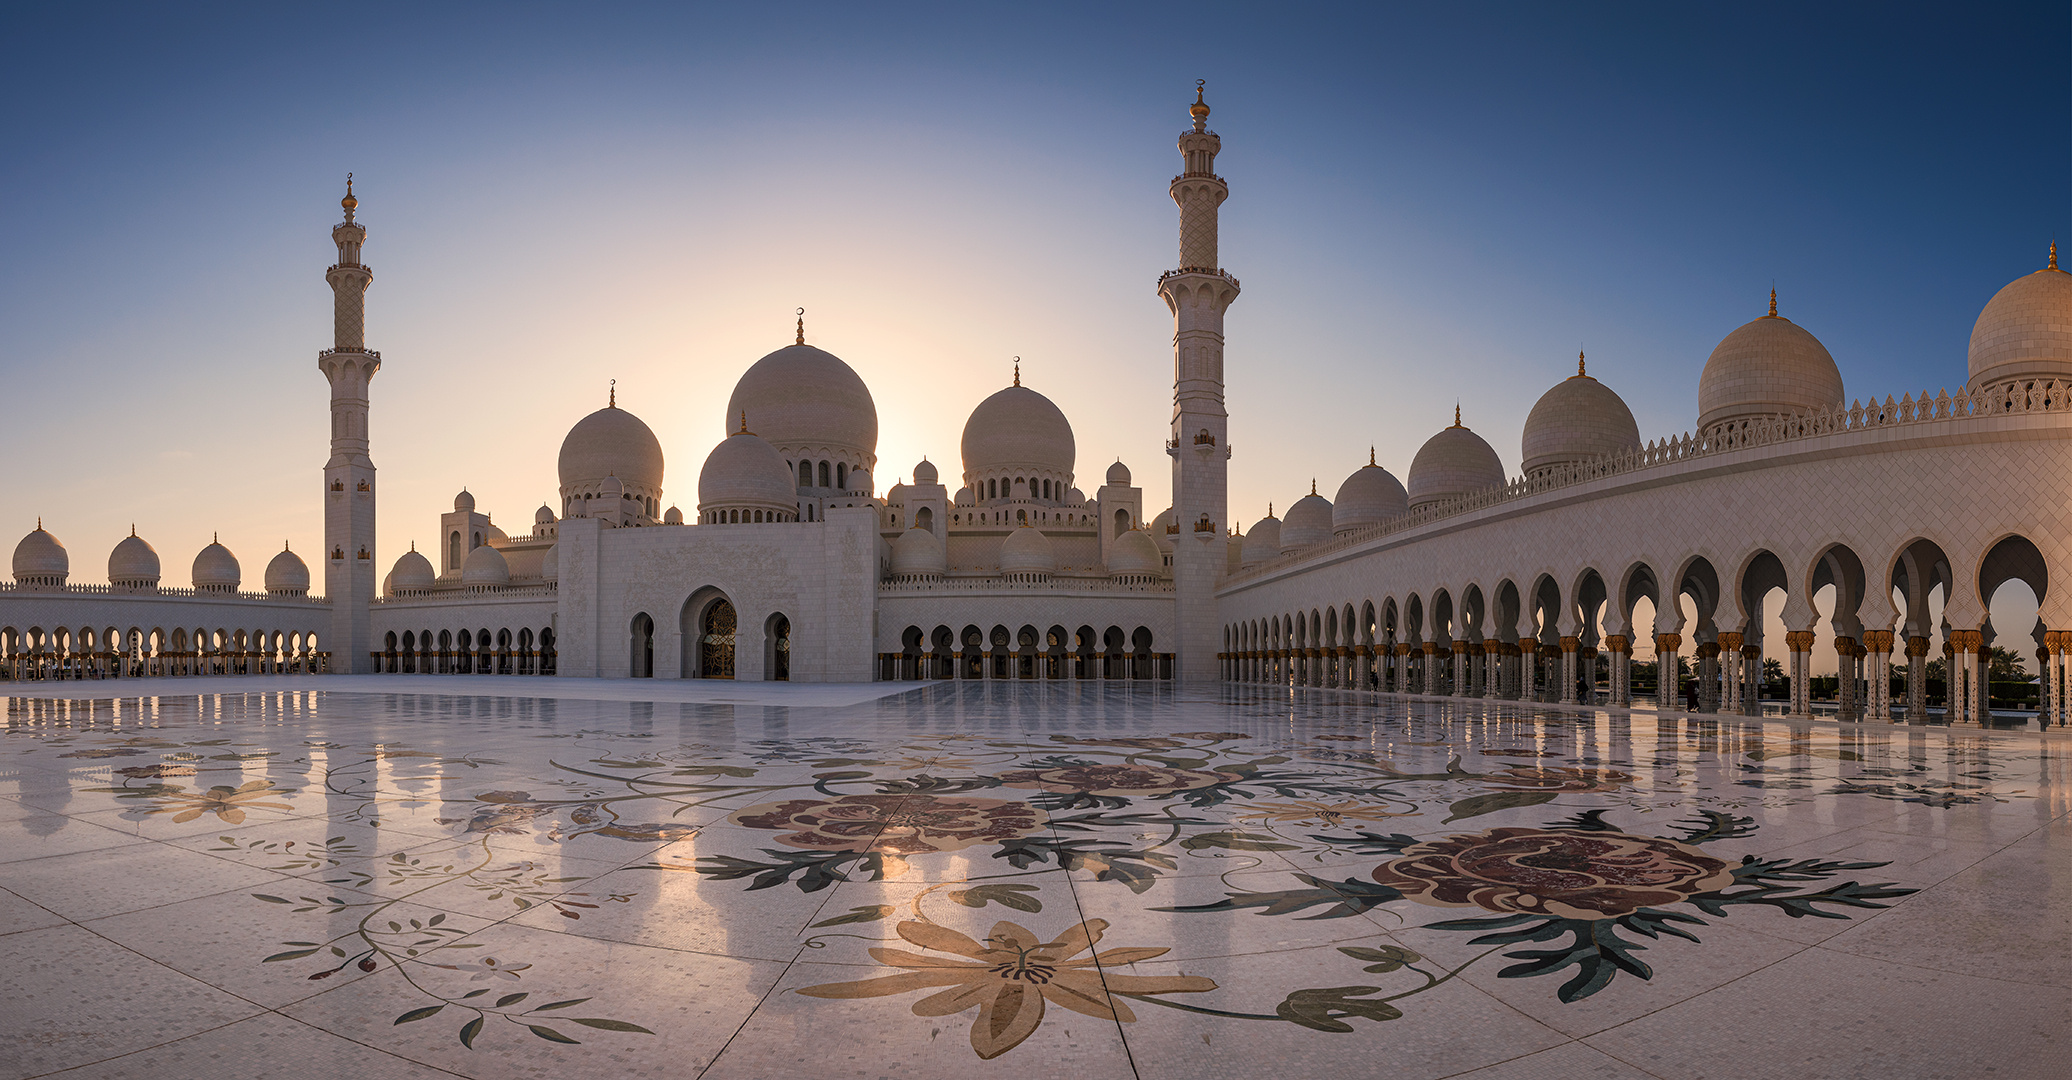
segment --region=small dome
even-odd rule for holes
[[[194,589],[206,591],[236,591],[241,583],[241,567],[233,553],[218,542],[213,542],[198,553],[192,565],[192,580]]]
[[[484,538],[484,543],[504,543],[509,541],[509,535],[492,522],[485,525]]]
[[[873,399],[864,381],[840,357],[803,344],[779,349],[761,358],[742,375],[730,396],[723,421],[725,430],[735,430],[745,412],[748,427],[774,446],[790,448],[830,445],[853,451],[866,462],[874,461],[878,434],[878,419]]]
[[[157,585],[161,577],[161,562],[154,548],[133,533],[117,544],[110,554],[108,562],[108,579],[112,585],[135,587]]]
[[[666,510],[664,517],[664,524],[679,525],[683,523],[683,516],[680,509],[673,505]]]
[[[861,467],[849,470],[846,485],[843,490],[865,497],[871,496],[874,491],[874,483],[872,475],[869,470]]]
[[[469,586],[508,585],[511,576],[507,560],[498,549],[485,544],[471,551],[465,561],[462,574],[462,584]]]
[[[1642,445],[1633,414],[1617,393],[1581,371],[1577,373],[1548,390],[1531,409],[1522,433],[1522,470],[1529,475],[1557,466],[1571,465],[1637,449]]]
[[[1698,428],[1703,432],[1719,424],[1787,413],[1812,411],[1824,406],[1837,410],[1845,405],[1843,380],[1830,353],[1811,333],[1777,314],[1773,313],[1753,320],[1728,334],[1710,355],[1700,376]]]
[[[454,512],[473,512],[476,506],[476,500],[465,488],[454,498]]]
[[[557,519],[555,513],[550,506],[544,504],[536,511],[534,519],[536,525],[547,525],[556,523]]]
[[[1109,467],[1106,474],[1106,484],[1113,486],[1128,486],[1131,481],[1131,474],[1129,469],[1119,460]]]
[[[558,543],[549,547],[542,557],[540,575],[543,581],[552,582],[558,581]]]
[[[39,520],[38,528],[25,536],[18,544],[13,557],[13,573],[17,583],[62,584],[69,574],[69,556],[63,545],[50,533],[44,530]]]
[[[1258,521],[1245,533],[1242,558],[1242,565],[1249,566],[1277,558],[1281,551],[1282,520],[1270,515]]]
[[[291,551],[284,548],[269,561],[264,573],[264,586],[267,592],[278,594],[305,595],[311,586],[310,571],[302,559]]]
[[[1163,557],[1147,533],[1141,530],[1132,529],[1124,533],[1111,545],[1106,568],[1112,577],[1139,577],[1160,575],[1164,571]]]
[[[1086,503],[1087,499],[1081,490],[1075,487],[1071,487],[1066,493],[1065,500],[1065,505],[1082,505]]]
[[[967,485],[958,489],[952,497],[953,504],[960,506],[970,506],[975,504],[976,496],[971,486]]]
[[[901,483],[895,483],[888,491],[886,495],[886,505],[903,505],[906,497],[910,490],[908,485]]]
[[[1378,524],[1405,513],[1409,507],[1406,488],[1389,471],[1375,464],[1370,456],[1370,464],[1355,471],[1340,486],[1333,501],[1331,529],[1335,535]]]
[[[1293,552],[1331,539],[1333,524],[1333,504],[1317,493],[1313,483],[1312,492],[1295,503],[1282,523],[1280,531],[1281,548],[1282,552]]]
[[[774,510],[788,515],[797,512],[798,496],[793,474],[778,451],[760,436],[743,430],[725,439],[708,455],[699,478],[699,510],[740,508]]]
[[[929,530],[920,528],[908,528],[891,545],[890,569],[893,576],[939,576],[946,570],[946,554],[942,541]]]
[[[614,474],[610,474],[601,482],[599,494],[607,500],[623,498],[625,492],[624,483]]]
[[[914,484],[918,486],[923,485],[934,485],[939,483],[939,476],[937,468],[932,462],[925,459],[913,467]]]
[[[609,406],[588,415],[571,428],[561,447],[558,462],[559,481],[564,488],[600,481],[611,475],[647,488],[660,489],[665,465],[660,444],[648,426],[628,411]]]
[[[1024,525],[1012,531],[1002,544],[999,555],[1000,573],[1005,574],[1023,573],[1038,574],[1054,574],[1059,567],[1054,544],[1038,528]]]
[[[1975,389],[1994,382],[2033,379],[2072,379],[2072,275],[2057,269],[2054,245],[2050,267],[2019,278],[2002,288],[1987,304],[1976,321],[1970,340],[1968,365],[1970,386]]]
[[[1149,532],[1154,542],[1160,549],[1162,553],[1170,554],[1174,549],[1177,538],[1177,532],[1168,532],[1169,528],[1174,525],[1174,510],[1170,506],[1154,517],[1149,526]]]
[[[1447,501],[1465,494],[1504,485],[1506,477],[1497,453],[1479,436],[1457,422],[1454,426],[1444,429],[1429,439],[1416,454],[1410,469],[1406,495],[1411,509]]]
[[[408,592],[431,590],[434,586],[437,571],[425,556],[413,549],[398,558],[388,578],[387,588],[390,596]]]
[[[1017,384],[992,394],[973,410],[962,432],[961,449],[967,479],[982,473],[1019,468],[1045,469],[1070,477],[1076,458],[1076,446],[1071,426],[1057,406],[1044,395]]]

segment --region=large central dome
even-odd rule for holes
[[[812,346],[797,344],[774,351],[760,359],[740,378],[729,400],[722,430],[736,430],[745,412],[748,427],[788,458],[809,450],[825,447],[852,451],[866,468],[874,466],[879,421],[871,393],[857,373],[838,357]]]
[[[1022,470],[1048,470],[1069,485],[1076,458],[1076,444],[1071,425],[1057,406],[1045,396],[1017,383],[986,398],[972,412],[962,433],[961,448],[967,482],[989,473]]]

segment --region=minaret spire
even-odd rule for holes
[[[1174,409],[1168,451],[1173,463],[1173,512],[1175,521],[1207,522],[1194,530],[1195,543],[1178,542],[1173,553],[1176,641],[1176,681],[1198,688],[1212,685],[1221,677],[1217,657],[1220,635],[1215,586],[1227,567],[1227,522],[1228,414],[1225,405],[1223,317],[1240,292],[1239,281],[1219,268],[1218,210],[1228,196],[1228,186],[1214,170],[1221,139],[1206,126],[1211,110],[1205,101],[1205,80],[1196,80],[1197,99],[1189,108],[1191,126],[1177,139],[1184,170],[1168,187],[1180,215],[1179,267],[1161,276],[1158,287],[1174,318]]]
[[[369,383],[380,367],[380,354],[367,348],[364,339],[364,296],[373,274],[360,260],[367,229],[356,221],[357,201],[350,172],[342,202],[343,220],[331,229],[338,260],[325,273],[334,294],[334,344],[319,352],[318,365],[330,384],[331,453],[324,470],[325,549],[325,590],[331,603],[331,633],[322,643],[332,658],[332,670],[343,674],[372,671],[370,606],[376,586],[374,468],[369,453]]]

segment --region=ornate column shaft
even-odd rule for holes
[[[1814,631],[1790,631],[1785,635],[1791,658],[1791,689],[1788,715],[1794,718],[1810,718],[1810,650],[1816,638]]]
[[[1681,702],[1677,699],[1680,686],[1680,670],[1678,654],[1682,639],[1679,633],[1656,633],[1656,658],[1658,678],[1657,695],[1657,704],[1660,709],[1667,710],[1680,708]]]

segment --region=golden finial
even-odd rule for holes
[[[611,379],[609,391],[608,408],[616,409],[615,393],[616,379]]]
[[[1014,368],[1013,385],[1017,387],[1021,385],[1019,379],[1019,356],[1014,356]]]
[[[1578,370],[1577,374],[1579,377],[1586,376],[1585,355],[1583,351],[1579,349],[1578,360]]]
[[[134,538],[137,536],[136,528],[133,522],[132,527],[131,537]],[[40,526],[40,518],[39,520],[39,528]]]
[[[1273,505],[1270,501],[1267,516],[1270,519],[1274,517],[1273,509]]]
[[[413,539],[410,543],[410,551],[415,552],[415,542]]]
[[[212,532],[212,543],[220,543],[220,533]]]
[[[1199,131],[1204,129],[1206,119],[1209,115],[1211,110],[1204,102],[1203,97],[1205,90],[1205,80],[1197,80],[1197,100],[1190,108],[1190,112],[1194,120],[1195,129]]]
[[[2054,239],[2050,244],[2049,249],[2049,257],[2047,269],[2054,270],[2058,270],[2057,257],[2057,246]]]
[[[291,550],[288,541],[284,538],[284,552]]]
[[[1461,407],[1457,401],[1455,412],[1455,417],[1453,427],[1458,428],[1463,426],[1461,422]]]
[[[37,521],[37,531],[42,531],[43,526],[42,520],[39,514]]]
[[[1777,310],[1777,293],[1774,285],[1770,292],[1768,317],[1774,318],[1778,317]]]
[[[805,345],[803,333],[803,319],[804,307],[797,308],[797,332],[795,341],[795,345]]]
[[[1377,466],[1375,448],[1370,444],[1370,459],[1369,466],[1373,467]]]
[[[352,191],[353,175],[350,171],[347,178],[347,191],[345,196],[341,201],[341,205],[345,212],[347,221],[351,221],[357,205],[357,200]]]
[[[746,420],[745,408],[740,414],[740,425],[739,434],[750,434]]]

